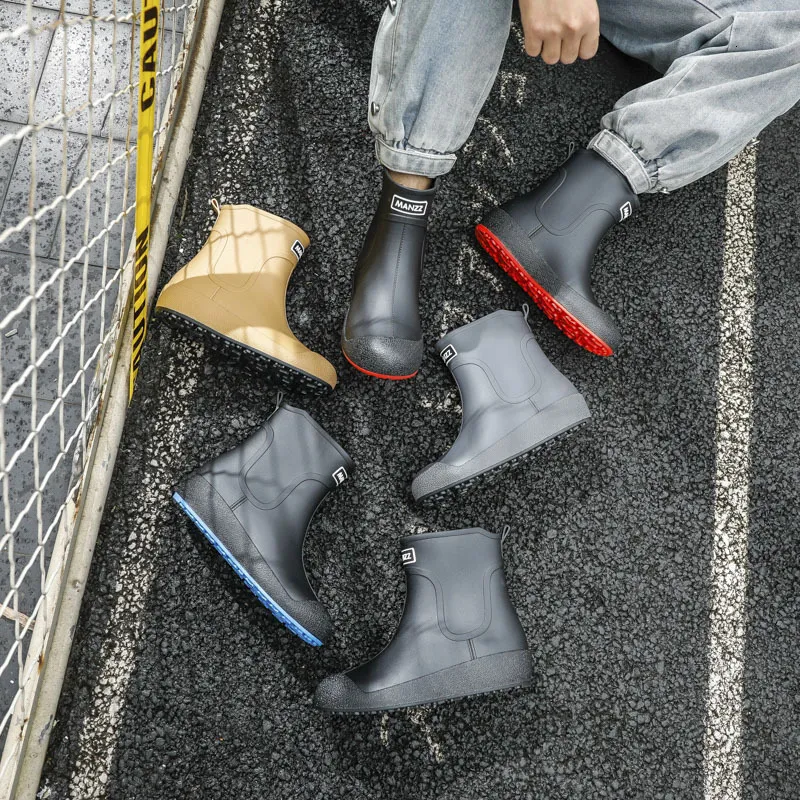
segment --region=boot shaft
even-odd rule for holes
[[[505,204],[503,208],[535,243],[543,259],[554,268],[561,279],[592,299],[590,275],[593,256],[602,238],[612,226],[628,218],[639,206],[639,199],[622,174],[599,154],[591,150],[579,149],[545,181],[532,191]]]
[[[503,570],[500,535],[478,528],[415,535],[402,538],[401,558],[407,578],[407,597],[398,637],[410,630],[418,637],[425,630],[432,641],[444,637],[449,641],[448,650],[464,646],[480,655],[490,652],[500,645],[504,649],[522,649],[527,646],[523,631],[509,597]]]
[[[243,527],[253,535],[265,539],[273,537],[280,546],[301,548],[306,529],[315,509],[328,493],[346,480],[353,468],[353,462],[347,454],[306,412],[283,403],[262,427],[240,445],[206,464],[199,471],[233,510]]]
[[[404,620],[406,624],[423,617],[429,622],[436,622],[441,633],[454,641],[478,637],[487,630],[492,621],[493,595],[503,596],[506,591],[500,547],[500,536],[480,528],[408,536],[402,539],[401,560],[406,573],[408,591]],[[434,587],[436,598],[436,608],[430,607],[427,583]]]
[[[381,194],[376,214],[376,220],[387,220],[422,227],[426,227],[432,211],[433,202],[436,192],[436,186],[426,190],[411,189],[398,184],[384,171]]]
[[[633,191],[624,176],[604,158],[593,150],[578,149],[542,183],[532,191],[513,200],[503,206],[531,236],[541,226],[553,235],[579,234],[588,237],[596,243],[611,226],[628,218],[639,206],[638,196]]]
[[[219,208],[219,213],[207,240],[199,252],[183,269],[185,279],[210,277],[217,287],[231,291],[251,291],[262,275],[270,276],[280,284],[286,284],[297,263],[310,243],[308,237],[302,229],[285,219],[248,205],[225,205]]]
[[[291,358],[298,343],[287,322],[285,306],[287,286],[291,275],[309,243],[308,235],[288,220],[247,205],[221,207],[216,221],[205,244],[194,258],[172,278],[164,293],[190,292],[187,302],[192,305],[191,296],[212,301],[217,310],[211,315],[222,320],[233,314],[242,329],[233,334],[244,334],[248,328],[270,329],[277,349],[279,357]]]
[[[473,417],[495,408],[508,415],[508,407],[528,402],[540,409],[561,398],[577,391],[571,382],[551,364],[532,335],[525,316],[522,312],[499,310],[450,332],[437,343],[437,350],[456,381],[461,396],[464,425]]]

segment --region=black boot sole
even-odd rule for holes
[[[164,320],[172,327],[188,337],[205,345],[219,359],[230,365],[239,366],[258,379],[265,380],[270,384],[280,388],[293,395],[304,397],[318,397],[328,394],[333,388],[329,384],[313,375],[223,335],[189,317],[183,315],[170,309],[156,309],[156,315]]]
[[[390,711],[419,706],[435,705],[465,698],[529,687],[532,681],[532,668],[530,652],[526,650],[518,650],[478,658],[389,688],[369,693],[362,692],[343,703],[330,702],[318,691],[314,698],[314,705],[321,710],[331,713],[356,715]]]
[[[421,507],[429,506],[453,499],[481,482],[490,480],[499,473],[529,460],[536,455],[549,449],[573,435],[583,425],[590,420],[590,413],[581,395],[574,395],[561,402],[569,403],[569,409],[560,419],[556,418],[557,428],[555,425],[545,433],[545,437],[528,448],[484,469],[460,479],[430,493],[419,496],[416,501]]]
[[[487,214],[475,231],[478,242],[497,264],[525,291],[556,326],[572,340],[591,353],[602,356],[610,356],[618,349],[621,338],[617,326],[605,312],[558,278],[536,249],[526,234],[502,208],[496,208]]]

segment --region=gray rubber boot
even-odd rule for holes
[[[448,452],[417,475],[412,484],[412,494],[417,502],[429,502],[472,486],[477,480],[529,456],[540,448],[554,442],[590,418],[590,412],[583,397],[569,380],[550,363],[533,337],[523,312],[500,310],[453,331],[438,342],[437,349],[457,382],[462,402],[462,424],[458,437]]]
[[[257,432],[235,448],[207,463],[183,479],[175,489],[173,498],[257,597],[284,625],[309,644],[319,646],[331,635],[332,628],[330,617],[311,588],[303,564],[303,543],[307,529],[317,507],[331,490],[342,484],[354,467],[351,457],[305,412],[283,402]]]
[[[326,711],[345,713],[373,712],[426,704],[529,685],[532,677],[531,659],[525,635],[509,596],[502,567],[501,536],[478,528],[424,534],[402,538],[402,559],[406,574],[407,592],[403,614],[392,642],[374,658],[351,671],[323,679],[316,691],[313,704]]]

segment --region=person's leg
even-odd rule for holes
[[[414,377],[421,363],[423,348],[418,302],[426,230],[435,194],[432,180],[450,171],[456,159],[455,152],[464,144],[494,81],[503,54],[510,27],[512,0],[461,3],[450,0],[392,0],[384,13],[375,42],[369,97],[369,123],[376,137],[377,158],[385,168],[382,193],[356,266],[351,300],[342,331],[342,350],[350,363],[363,372],[380,378],[399,379]]]
[[[381,164],[394,174],[411,174],[434,178],[448,173],[456,161],[456,152],[464,144],[491,89],[501,62],[510,28],[512,0],[461,3],[450,0],[397,0],[389,4],[382,18],[374,46],[369,96],[369,124],[376,138],[376,153]]]
[[[602,120],[602,130],[539,187],[489,213],[475,231],[482,246],[530,295],[540,308],[572,339],[595,354],[609,355],[616,350],[621,336],[615,323],[597,304],[591,289],[590,272],[595,249],[609,228],[629,217],[638,206],[638,193],[673,190],[699,178],[727,162],[777,116],[800,100],[800,0],[651,0],[632,4],[626,0],[600,0],[601,31],[624,52],[646,61],[664,73],[663,77],[626,94]]]
[[[602,129],[589,144],[624,173],[637,193],[674,190],[707,174],[726,163],[775,118],[800,101],[800,0],[661,0],[632,4],[624,0],[600,0],[601,32],[623,52],[647,62],[664,76],[624,95],[601,121]]]

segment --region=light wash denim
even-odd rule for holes
[[[663,76],[624,95],[600,121],[600,130],[589,145],[621,170],[637,193],[674,190],[707,174],[730,160],[771,121],[800,101],[800,0],[599,0],[602,34],[623,52],[649,63]],[[369,101],[369,123],[376,136],[377,159],[390,170],[435,177],[449,172],[472,129],[497,75],[510,29],[512,0],[391,0],[382,18],[374,46]]]

